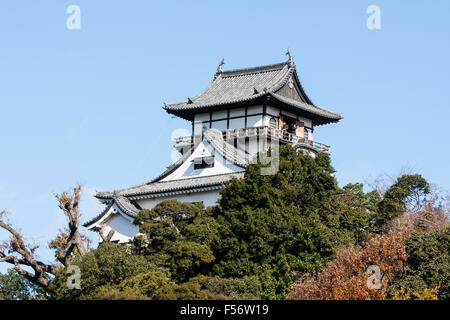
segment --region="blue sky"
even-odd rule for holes
[[[316,104],[344,114],[344,119],[338,124],[316,127],[315,140],[332,146],[332,160],[340,184],[369,181],[383,174],[395,175],[405,169],[419,172],[431,182],[450,191],[449,157],[450,83],[450,2],[445,0],[423,1],[319,1],[89,1],[85,0],[11,1],[0,2],[0,208],[9,209],[11,221],[32,241],[44,245],[64,226],[64,217],[58,212],[54,195],[81,183],[85,189],[83,200],[84,220],[96,215],[101,208],[92,196],[95,190],[110,190],[141,183],[158,175],[171,161],[171,133],[178,128],[190,129],[190,123],[166,114],[162,109],[163,102],[177,102],[196,95],[210,84],[219,61],[224,57],[228,69],[284,62],[287,47],[291,48],[304,89]],[[66,28],[67,7],[74,4],[81,8],[81,30],[70,30]],[[373,3],[381,8],[381,30],[368,30],[366,8]],[[40,251],[44,260],[52,258],[46,249]],[[0,231],[0,240],[6,236]]]

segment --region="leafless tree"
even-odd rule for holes
[[[61,237],[58,246],[54,245],[55,239],[53,242],[53,248],[57,248],[55,256],[59,263],[48,264],[38,260],[35,253],[38,246],[26,244],[22,234],[14,228],[5,220],[6,211],[0,211],[0,227],[7,231],[10,235],[10,239],[3,242],[0,246],[0,262],[5,262],[13,265],[14,269],[21,275],[33,283],[45,288],[49,287],[51,280],[45,274],[55,274],[57,270],[70,265],[75,254],[83,256],[87,253],[86,242],[86,238],[79,230],[79,221],[81,214],[79,208],[80,199],[82,191],[81,185],[74,188],[72,195],[65,191],[60,195],[56,195],[59,207],[67,217],[68,221],[68,233]]]

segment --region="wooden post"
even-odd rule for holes
[[[302,138],[304,137],[304,122],[300,121],[296,121],[296,136]]]

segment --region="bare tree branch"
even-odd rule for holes
[[[79,204],[81,196],[81,186],[77,186],[74,190],[72,196],[69,196],[66,191],[60,195],[55,196],[59,202],[59,208],[65,213],[68,218],[68,225],[69,233],[67,241],[65,248],[57,252],[56,256],[57,260],[65,266],[70,265],[72,260],[72,253],[74,250],[76,248],[81,256],[85,255],[87,252],[81,235],[79,231],[79,218],[81,217],[81,213],[79,211]]]
[[[0,246],[0,262],[5,262],[13,265],[16,271],[30,281],[45,288],[50,285],[50,281],[45,275],[46,273],[53,274],[61,267],[36,260],[35,253],[37,246],[26,245],[21,234],[2,218],[6,215],[6,211],[0,211],[0,227],[11,234],[9,241],[3,242]],[[79,219],[81,215],[79,211],[79,206],[82,190],[80,185],[74,188],[73,195],[70,195],[66,192],[56,196],[59,208],[65,213],[68,219],[68,227],[69,233],[61,247],[56,253],[56,258],[62,265],[66,267],[70,265],[75,252],[82,256],[86,254],[87,250],[85,246],[85,238],[79,231]],[[30,267],[32,272],[26,270],[22,267]]]
[[[4,210],[0,216],[0,227],[8,231],[11,235],[10,241],[3,244],[0,248],[0,262],[6,262],[14,265],[14,269],[20,274],[32,282],[40,285],[46,288],[49,284],[49,280],[45,278],[45,273],[55,273],[55,267],[36,260],[34,253],[35,247],[28,249],[24,242],[21,234],[8,224],[4,222],[1,218],[5,213]],[[28,266],[32,268],[34,272],[34,274],[23,269],[22,266]],[[16,253],[20,255],[19,257],[10,253]],[[8,254],[6,254],[6,250],[8,250]]]

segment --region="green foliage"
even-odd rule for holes
[[[328,155],[319,154],[314,158],[287,145],[280,147],[278,172],[273,175],[261,175],[263,166],[260,162],[247,166],[244,179],[233,180],[224,186],[218,206],[206,208],[201,204],[182,203],[175,200],[163,201],[150,210],[142,210],[134,221],[139,224],[140,235],[135,238],[132,245],[103,244],[81,259],[73,261],[81,268],[82,290],[68,290],[66,284],[67,276],[64,269],[57,275],[52,287],[52,298],[78,299],[282,299],[286,297],[294,280],[305,273],[313,273],[334,258],[337,247],[364,243],[370,234],[382,224],[402,214],[407,208],[422,205],[426,195],[430,192],[428,183],[419,175],[403,175],[380,197],[376,191],[365,193],[362,184],[349,184],[339,189]],[[393,292],[404,287],[419,293],[439,285],[439,297],[448,297],[448,234],[430,237],[418,233],[409,239],[407,244],[411,268],[403,279],[391,287]]]
[[[257,277],[263,289],[262,298],[278,299],[286,297],[294,275],[313,272],[333,258],[336,248],[341,245],[360,244],[366,240],[376,221],[386,219],[387,206],[379,204],[383,200],[405,204],[408,198],[421,191],[427,192],[426,186],[418,178],[402,177],[392,189],[386,193],[385,199],[381,199],[376,192],[364,193],[362,184],[350,184],[340,189],[333,175],[334,171],[326,154],[319,154],[314,158],[287,145],[280,147],[278,172],[273,175],[261,175],[263,166],[260,162],[247,166],[244,179],[233,180],[222,190],[219,205],[206,209],[200,204],[181,203],[175,200],[163,201],[151,210],[143,210],[136,218],[142,235],[134,240],[134,252],[143,254],[158,267],[170,270],[172,280],[182,283],[198,275],[216,276],[223,279],[232,278]],[[385,215],[380,219],[380,206]]]
[[[13,269],[8,269],[8,274],[0,274],[0,300],[23,300],[46,299],[47,297],[45,291],[41,288],[27,280],[26,278],[17,273],[17,271]]]
[[[168,286],[174,286],[175,284],[165,273],[157,270],[146,273],[139,274],[135,276],[125,280],[119,285],[120,290],[125,291],[128,289],[134,292],[137,292],[149,298],[153,299],[158,298],[160,294],[159,291],[162,288]]]
[[[315,159],[286,145],[280,147],[279,156],[279,169],[277,173],[273,175],[261,175],[262,164],[258,163],[247,166],[245,175],[245,179],[237,180],[230,184],[222,193],[222,197],[220,201],[220,206],[225,210],[240,210],[246,207],[255,208],[293,207],[297,208],[300,213],[305,215],[319,207],[322,200],[329,196],[337,187],[337,183],[332,174],[335,170],[331,167],[329,157],[324,154],[319,154]]]
[[[176,275],[176,278],[181,281],[185,280],[201,271],[206,265],[214,261],[215,258],[210,248],[206,245],[191,241],[179,241],[170,248],[169,253],[171,257],[170,262],[171,262],[170,267],[172,271],[172,274]]]
[[[143,294],[139,291],[137,291],[131,288],[127,288],[121,289],[116,286],[105,285],[96,289],[96,290],[88,294],[81,297],[82,300],[151,300],[147,296]]]
[[[127,292],[134,292],[138,297],[142,295],[145,299],[160,300],[193,300],[216,299],[226,299],[220,292],[210,292],[207,287],[202,287],[198,281],[191,281],[180,284],[177,284],[168,277],[165,273],[158,271],[153,271],[148,273],[138,275],[124,281],[118,286],[118,290],[123,293],[119,297],[124,295]]]
[[[239,278],[222,278],[215,276],[211,277],[200,275],[189,280],[189,282],[198,283],[201,287],[201,288],[217,295],[225,296],[231,299],[242,300],[252,300],[261,299],[263,296],[262,286],[259,278],[255,276]]]
[[[382,200],[378,204],[379,214],[376,221],[377,225],[381,225],[392,219],[393,219],[402,215],[408,207],[418,208],[425,202],[426,195],[430,193],[430,187],[428,182],[419,174],[413,175],[403,175],[397,179],[397,181],[386,191]]]
[[[200,213],[205,209],[202,203],[196,203],[194,204],[186,202],[182,203],[176,200],[167,200],[161,203],[160,203],[151,210],[144,209],[136,216],[135,222],[145,222],[150,221],[156,218],[166,218],[170,217],[175,221],[182,221],[188,219],[193,219]]]
[[[141,255],[132,254],[130,249],[127,246],[113,243],[105,243],[100,245],[97,249],[90,252],[81,259],[74,260],[73,264],[80,267],[81,275],[81,289],[75,289],[69,290],[67,287],[67,279],[69,275],[66,273],[66,269],[62,269],[57,275],[51,286],[52,298],[59,299],[79,299],[92,294],[99,287],[108,285],[111,286],[118,285],[124,280],[139,274],[147,272],[156,268]]]
[[[227,298],[222,295],[213,293],[206,290],[202,289],[199,283],[191,282],[184,282],[186,283],[170,285],[162,287],[158,292],[158,296],[154,298],[161,300],[223,300]]]
[[[450,299],[450,226],[446,228],[426,233],[416,232],[406,239],[405,243],[407,254],[407,262],[409,267],[404,276],[399,280],[394,282],[389,289],[390,293],[404,289],[407,293],[422,292],[428,289],[439,287],[437,291],[437,296],[441,299]]]
[[[367,240],[367,236],[373,225],[373,221],[377,214],[377,203],[381,200],[376,192],[364,193],[362,184],[357,183],[355,184],[348,184],[331,196],[323,202],[323,207],[320,213],[326,223],[331,229],[333,234],[332,238],[337,240],[335,246],[343,244],[360,244]]]
[[[206,272],[208,267],[215,259],[210,246],[219,241],[217,230],[219,225],[211,216],[211,212],[205,209],[202,204],[181,203],[175,200],[168,200],[160,203],[151,210],[142,210],[138,215],[135,221],[141,223],[140,231],[143,235],[134,240],[134,251],[145,254],[148,260],[153,261],[157,266],[170,270],[175,281],[182,282],[202,272]]]
[[[333,255],[332,241],[329,237],[331,233],[318,214],[323,202],[337,191],[337,183],[332,175],[334,171],[330,164],[329,157],[321,153],[315,158],[296,150],[290,146],[280,146],[279,171],[273,175],[261,175],[262,164],[258,163],[246,167],[245,179],[231,181],[221,193],[220,205],[216,210],[216,214],[221,241],[214,250],[217,260],[213,268],[214,273],[222,277],[239,277],[257,275],[261,277],[263,285],[267,293],[266,298],[281,298],[285,296],[291,283],[290,273],[293,268],[303,272],[312,271]]]

